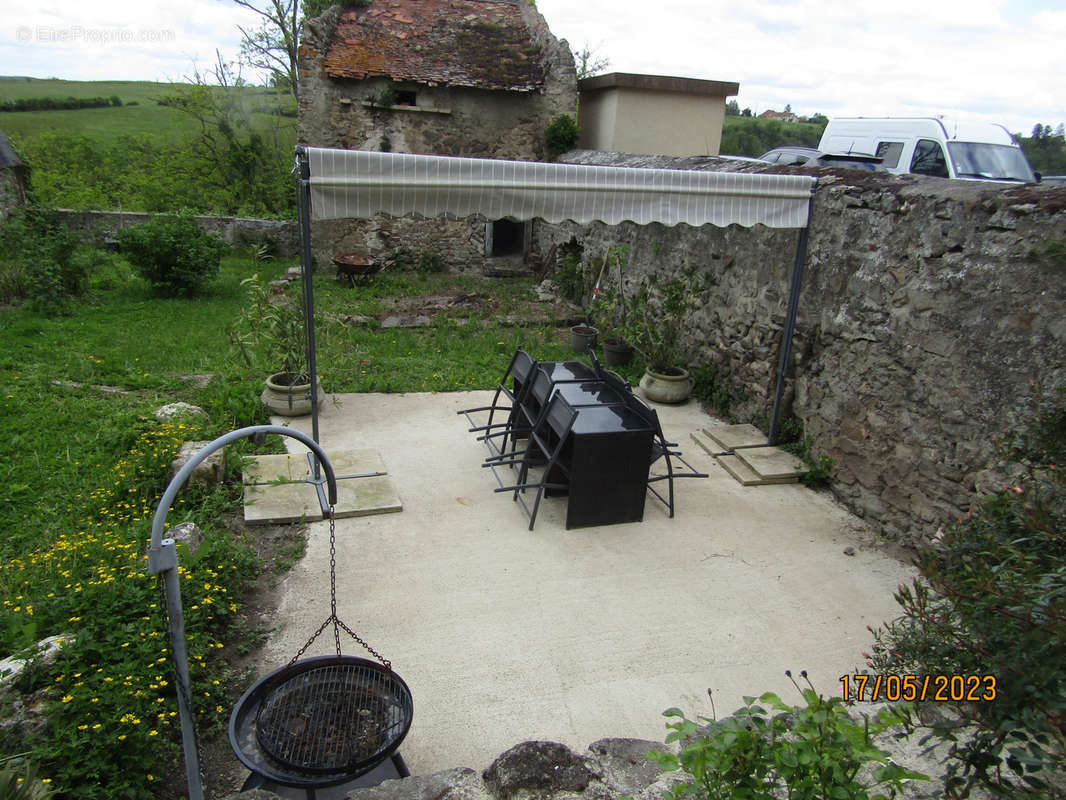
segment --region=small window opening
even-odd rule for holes
[[[416,106],[416,92],[409,90],[397,90],[395,93],[395,105],[408,106]]]

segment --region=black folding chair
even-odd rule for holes
[[[460,410],[458,414],[465,415],[471,426],[467,432],[486,432],[477,439],[485,442],[491,453],[494,449],[493,436],[500,435],[504,437],[500,448],[494,450],[497,454],[502,453],[506,446],[507,437],[513,434],[513,426],[518,417],[518,407],[522,399],[529,390],[531,385],[530,376],[538,363],[520,347],[515,352],[499,383],[490,405]],[[482,413],[488,411],[487,425],[477,425],[471,414]],[[507,421],[500,423],[493,423],[496,411],[507,412]],[[501,405],[500,400],[502,394],[508,400]],[[495,429],[503,428],[503,430],[492,433]]]
[[[485,462],[483,466],[491,468],[499,486],[495,492],[513,492],[513,500],[520,502],[530,519],[529,530],[533,530],[541,499],[547,490],[565,490],[569,488],[569,477],[570,471],[565,454],[571,431],[579,412],[559,394],[555,394],[543,409],[530,430],[527,450],[512,453],[510,459]],[[518,483],[504,486],[496,467],[520,464]],[[539,480],[533,481],[529,479],[530,467],[538,464],[542,454],[545,458],[544,468]],[[525,492],[536,488],[536,496],[531,508],[527,501]]]
[[[649,465],[648,490],[667,507],[671,519],[674,515],[674,478],[706,478],[709,474],[699,472],[683,458],[680,451],[671,449],[677,447],[678,443],[669,441],[665,438],[657,412],[635,394],[629,394],[628,405],[650,426],[654,433]],[[660,493],[653,484],[661,481],[667,481],[668,485],[667,498]],[[665,466],[665,474],[651,473],[651,467],[661,459]],[[681,464],[684,469],[680,471],[675,470],[675,461]]]
[[[526,439],[547,405],[554,388],[550,376],[542,370],[534,369],[532,375],[526,383],[520,396],[516,399],[510,418],[508,428],[502,431],[490,432],[479,438],[489,439],[503,435],[503,440],[499,448],[489,446],[490,451],[496,450],[493,454],[486,458],[486,462],[512,460],[517,450],[517,440]],[[508,435],[511,440],[511,452],[506,451]],[[530,452],[530,460],[534,460],[535,454]],[[529,450],[536,450],[531,443]]]

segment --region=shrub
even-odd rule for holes
[[[77,240],[58,219],[53,209],[35,205],[29,205],[15,212],[6,220],[0,233],[0,253],[7,267],[4,271],[4,295],[22,293],[27,297],[34,309],[49,315],[65,314],[69,309],[71,300],[82,293],[87,272],[86,260],[74,257]]]
[[[422,251],[418,257],[416,266],[417,272],[424,275],[431,274],[439,274],[447,271],[447,265],[443,259],[438,253],[430,251]]]
[[[547,151],[550,157],[554,158],[571,149],[577,144],[580,134],[580,130],[576,121],[573,117],[564,114],[556,117],[548,125],[545,134],[545,139]]]
[[[121,230],[118,234],[121,250],[142,277],[147,280],[156,292],[164,296],[185,296],[196,292],[218,273],[222,254],[227,248],[217,237],[201,233],[193,216],[187,212],[176,214],[159,215],[146,223]]]
[[[953,526],[939,532],[918,560],[923,576],[895,594],[904,615],[875,632],[876,643],[869,662],[877,671],[932,676],[947,675],[980,676],[985,689],[989,675],[994,682],[994,702],[969,702],[962,696],[947,699],[948,714],[930,725],[930,738],[952,742],[945,778],[949,790],[966,792],[979,783],[999,793],[1021,794],[1020,781],[1038,795],[1048,791],[1047,776],[1063,772],[1066,762],[1066,566],[1066,480],[1062,466],[1066,457],[1066,383],[1060,381],[1046,391],[1036,386],[1020,425],[1003,444],[1004,464],[1016,478]]]
[[[673,800],[732,800],[736,798],[808,800],[837,797],[858,800],[886,797],[868,790],[883,786],[891,791],[900,789],[904,780],[927,777],[891,763],[886,752],[873,745],[873,736],[900,724],[901,716],[888,710],[860,724],[850,719],[841,697],[826,699],[817,694],[808,682],[808,688],[799,689],[807,706],[788,706],[774,693],[744,698],[745,706],[723,720],[702,717],[690,721],[678,708],[668,709],[663,715],[679,720],[670,724],[666,743],[681,742],[679,755],[659,751],[648,754],[664,770],[682,769],[688,777],[666,794]],[[862,769],[872,764],[868,779]]]

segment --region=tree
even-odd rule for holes
[[[573,51],[578,80],[601,73],[610,66],[609,58],[597,54],[599,47],[593,48],[586,42],[582,49]]]
[[[242,62],[257,69],[268,71],[276,84],[287,86],[298,100],[298,73],[297,58],[299,14],[299,0],[268,0],[257,3],[253,0],[233,0],[236,4],[257,14],[261,19],[259,27],[250,29],[238,25],[242,36],[241,49]]]
[[[741,113],[738,101],[735,99],[727,101],[725,112],[727,116],[740,116]]]
[[[298,101],[298,59],[299,29],[305,17],[317,16],[334,4],[350,7],[361,7],[370,4],[369,0],[306,0],[301,4],[300,0],[233,0],[236,4],[253,12],[262,19],[257,28],[238,27],[242,35],[241,50],[242,63],[270,74],[272,85],[289,89]]]

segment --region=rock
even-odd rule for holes
[[[200,407],[184,402],[179,401],[162,406],[154,411],[154,416],[158,419],[165,422],[178,421],[191,418],[200,421],[206,422],[209,419],[207,413]]]
[[[596,775],[589,769],[588,759],[574,753],[562,744],[544,741],[527,741],[513,747],[498,757],[482,775],[491,792],[502,800],[512,797],[522,790],[583,792]]]
[[[623,738],[605,738],[592,743],[588,748],[602,770],[602,780],[612,795],[631,795],[646,789],[659,779],[661,772],[659,766],[645,757],[649,751],[665,749],[662,743],[647,740]]]
[[[202,462],[196,466],[187,481],[187,485],[198,484],[203,485],[222,482],[224,474],[224,449],[219,449],[212,453]],[[191,441],[183,444],[177,456],[171,463],[171,478],[175,475],[185,464],[211,442],[205,441]]]
[[[381,321],[381,329],[400,328],[407,328],[426,327],[432,324],[430,316],[420,315],[414,316],[390,316]]]
[[[34,654],[27,658],[22,658],[15,656],[0,660],[0,689],[4,688],[18,679],[29,662],[36,661],[43,665],[49,665],[54,662],[62,646],[63,642],[72,638],[73,634],[66,633],[52,636],[39,641],[33,646],[35,650]]]
[[[843,553],[848,556],[855,556],[856,552],[855,548],[851,546],[844,547]]]
[[[347,800],[491,800],[491,797],[480,775],[472,769],[461,767],[424,776],[414,776],[397,780],[387,780],[375,787],[356,789],[346,794]]]
[[[375,324],[375,320],[371,317],[361,315],[349,314],[343,314],[338,317],[338,319],[341,323],[350,326],[371,326]]]
[[[167,531],[168,536],[177,542],[185,544],[190,554],[195,554],[204,539],[202,532],[195,523],[189,522],[182,522]]]

